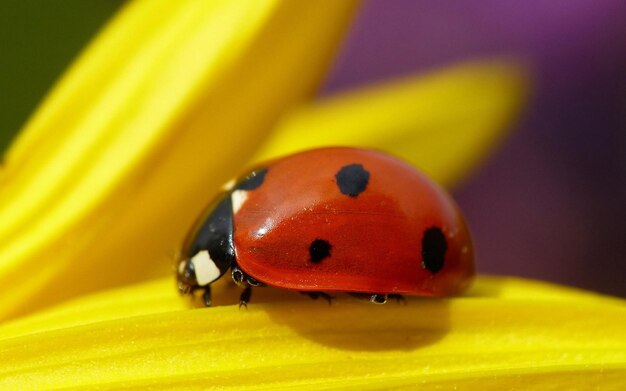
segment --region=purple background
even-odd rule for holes
[[[530,104],[513,134],[471,181],[454,192],[473,230],[480,272],[515,275],[543,279],[626,296],[626,1],[538,0],[532,2],[491,0],[466,2],[433,0],[366,1],[324,90],[328,93],[362,84],[448,65],[461,60],[503,55],[521,56],[534,67],[534,91]]]

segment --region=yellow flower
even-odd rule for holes
[[[484,157],[520,108],[525,92],[524,72],[513,62],[478,62],[344,94],[314,103],[306,102],[321,79],[355,8],[354,1],[156,1],[131,1],[77,61],[27,125],[7,155],[0,174],[0,283],[4,287],[0,310],[0,389],[30,389],[76,387],[122,388],[224,388],[247,389],[297,387],[304,389],[528,388],[583,389],[594,387],[623,388],[626,384],[626,310],[623,301],[539,283],[481,276],[467,296],[451,299],[409,299],[406,305],[373,306],[341,296],[331,307],[284,290],[258,289],[248,311],[235,306],[238,293],[225,280],[214,291],[215,308],[190,310],[190,303],[177,295],[170,260],[194,220],[221,185],[252,161],[322,144],[353,144],[386,149],[409,160],[446,185],[453,185]]]

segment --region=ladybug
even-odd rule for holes
[[[373,150],[343,147],[331,147],[311,150],[276,159],[258,167],[232,185],[211,204],[187,239],[177,269],[178,286],[181,293],[188,294],[201,289],[206,307],[211,305],[211,284],[230,271],[232,279],[243,288],[239,305],[248,305],[252,287],[268,285],[303,292],[314,298],[323,297],[330,301],[329,292],[347,292],[382,305],[391,297],[401,298],[405,295],[430,296],[443,296],[461,293],[467,288],[474,274],[473,248],[469,232],[457,205],[444,190],[410,165],[392,156]]]

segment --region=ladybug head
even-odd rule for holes
[[[181,261],[178,265],[177,270],[177,275],[178,287],[181,294],[189,294],[201,287],[207,286],[221,277],[229,268],[231,264],[221,264],[213,260],[210,255],[208,250],[201,250],[191,257]]]
[[[233,231],[232,203],[230,193],[225,193],[218,198],[209,208],[207,213],[188,239],[185,252],[187,257],[180,262],[177,267],[177,277],[179,290],[183,294],[191,293],[198,288],[207,286],[221,277],[235,262],[235,254],[232,241]]]

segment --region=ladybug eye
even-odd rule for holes
[[[437,273],[443,268],[444,264],[445,254],[447,250],[447,243],[444,235],[440,229],[436,227],[432,227],[425,231],[422,240],[422,266],[426,269],[433,273]]]
[[[179,279],[187,284],[195,284],[196,280],[195,269],[193,263],[189,260],[185,261],[182,261],[179,266]]]

